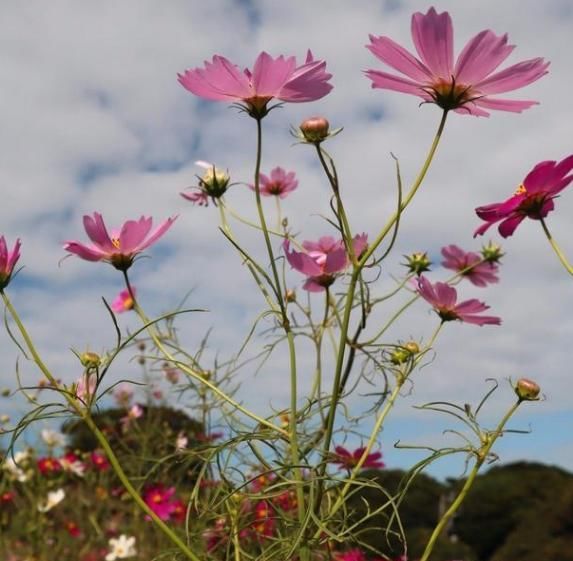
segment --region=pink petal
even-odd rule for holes
[[[492,110],[497,110],[516,113],[520,113],[530,108],[535,105],[539,105],[539,102],[526,100],[510,100],[486,97],[475,99],[472,103],[481,109],[481,107]]]
[[[21,243],[20,239],[17,239],[14,247],[11,254],[8,255],[8,260],[6,269],[11,273],[13,270],[17,262],[20,257],[20,253]]]
[[[137,251],[141,251],[152,245],[156,241],[170,228],[178,217],[177,215],[169,218],[160,225],[151,235],[145,242],[141,243],[138,247],[133,250]]]
[[[261,97],[277,97],[280,90],[292,74],[296,66],[296,62],[294,57],[288,57],[286,60],[282,55],[275,59],[265,52],[261,52],[254,65],[252,83],[253,83],[254,95]]]
[[[281,89],[277,96],[280,100],[292,102],[304,102],[317,100],[327,95],[334,87],[327,81],[333,76],[329,73],[325,72],[326,64],[324,61],[315,61],[297,68],[293,74]]]
[[[119,237],[119,250],[121,253],[128,254],[136,251],[148,234],[152,226],[152,218],[146,218],[142,216],[138,221],[130,220],[126,221],[122,227]]]
[[[448,12],[438,14],[433,7],[428,10],[427,14],[416,13],[412,16],[411,31],[414,44],[419,55],[424,63],[434,75],[444,78],[450,78],[453,73],[453,31],[451,19]]]
[[[460,303],[456,305],[454,311],[460,314],[476,314],[489,309],[489,306],[482,302],[476,299],[470,299]]]
[[[500,224],[498,229],[502,237],[506,238],[512,235],[517,227],[524,219],[526,215],[520,214],[516,214],[505,220]]]
[[[434,287],[437,297],[438,303],[438,307],[442,308],[451,309],[454,307],[457,299],[457,293],[456,289],[452,287],[445,283],[439,282],[434,283]]]
[[[535,58],[518,63],[490,76],[484,80],[474,85],[476,90],[488,95],[507,92],[523,87],[537,80],[548,72],[549,63],[545,62],[543,58]]]
[[[303,285],[303,289],[309,291],[307,292],[312,292],[316,293],[318,292],[322,292],[326,290],[324,286],[318,282],[317,282],[316,278],[310,277],[305,281]]]
[[[507,33],[499,37],[490,30],[486,30],[479,33],[468,42],[458,57],[455,68],[454,73],[457,82],[461,84],[475,84],[493,72],[511,53],[516,46],[511,45],[507,45]]]
[[[83,259],[90,261],[100,261],[108,257],[108,254],[100,250],[95,248],[91,248],[77,242],[67,242],[63,245],[65,250],[78,256]]]
[[[405,49],[391,39],[383,36],[377,37],[370,35],[371,44],[366,46],[377,58],[395,70],[404,74],[416,82],[426,82],[432,79],[432,74],[428,68],[420,61],[412,55]]]
[[[304,253],[295,251],[295,250],[290,251],[290,244],[289,240],[285,240],[283,247],[287,260],[292,268],[308,276],[319,276],[323,272],[321,267],[308,255]]]
[[[414,82],[408,79],[393,75],[377,70],[368,70],[364,72],[372,81],[372,88],[386,89],[417,96],[427,100],[431,99],[429,95],[422,89],[422,84]]]
[[[104,223],[101,214],[94,211],[93,218],[87,215],[83,216],[83,223],[87,234],[91,241],[106,252],[114,252],[116,249],[111,240]]]
[[[501,318],[494,316],[480,316],[468,315],[464,315],[460,317],[463,322],[480,326],[487,325],[501,325]]]
[[[341,248],[331,252],[327,254],[325,264],[323,269],[324,273],[331,274],[343,271],[348,265],[348,260],[345,248]]]

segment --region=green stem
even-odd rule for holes
[[[496,440],[503,434],[503,428],[523,400],[519,399],[509,410],[500,422],[497,428],[491,433],[485,433],[482,439],[482,447],[478,450],[477,460],[470,474],[464,484],[459,494],[442,516],[432,533],[422,556],[419,561],[427,561],[431,554],[438,538],[445,527],[465,499],[469,490],[472,486],[477,475],[481,467],[486,460],[491,449]]]
[[[262,205],[260,190],[260,172],[262,156],[262,129],[261,118],[256,118],[257,128],[257,144],[255,174],[255,194],[257,210],[272,271],[274,283],[272,287],[278,302],[285,327],[288,323],[288,318],[285,305],[279,276],[275,260],[269,233]]]
[[[540,221],[545,234],[549,242],[560,261],[569,274],[573,276],[573,267],[568,261],[564,254],[557,243],[552,236],[544,220],[543,217]]]
[[[410,203],[421,185],[426,175],[434,156],[440,141],[446,122],[448,111],[444,110],[437,131],[425,161],[418,175],[408,193],[402,202],[399,209],[393,215],[377,237],[369,246],[360,259],[360,265],[363,266],[381,243],[399,218],[401,214]]]
[[[151,517],[156,524],[173,543],[192,561],[202,561],[187,546],[147,505],[132,485],[105,436],[99,429],[91,417],[89,410],[80,406],[68,392],[62,392],[66,400],[71,407],[82,419],[88,426],[105,452],[112,467],[128,493],[143,511]],[[59,388],[57,381],[42,360],[10,300],[4,291],[0,291],[5,305],[17,326],[35,363],[41,371],[55,388]]]
[[[169,362],[177,367],[196,381],[207,387],[220,398],[228,403],[234,408],[261,425],[281,434],[284,437],[288,438],[288,432],[252,412],[241,405],[215,385],[210,382],[202,373],[195,370],[180,361],[173,355],[169,351],[163,343],[160,336],[153,326],[151,321],[146,315],[135,297],[126,271],[123,271],[124,278],[127,288],[134,303],[134,309],[142,321],[147,327],[149,333],[155,345],[165,358]]]

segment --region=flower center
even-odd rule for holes
[[[454,76],[449,80],[439,78],[428,86],[425,90],[436,104],[446,110],[456,109],[478,97],[475,93],[472,95],[471,85],[463,84],[456,84]]]
[[[517,188],[514,193],[514,196],[527,194],[527,191],[526,187],[522,184],[520,184]]]
[[[119,238],[115,237],[110,239],[113,246],[117,249],[120,249],[120,242]]]

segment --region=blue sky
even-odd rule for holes
[[[329,147],[338,164],[349,215],[356,228],[373,235],[390,210],[395,196],[392,153],[398,155],[406,182],[415,177],[440,116],[435,106],[418,107],[416,98],[372,89],[361,71],[382,66],[364,47],[370,34],[390,36],[410,49],[410,13],[430,8],[425,1],[353,3],[337,0],[327,3],[259,1],[175,1],[162,5],[151,0],[103,1],[89,6],[68,0],[52,1],[48,10],[39,0],[5,5],[0,25],[1,99],[0,175],[4,195],[0,210],[1,232],[11,241],[20,236],[23,242],[22,271],[9,291],[47,361],[59,377],[71,382],[80,375],[70,348],[104,350],[114,339],[100,296],[110,299],[122,288],[120,275],[110,267],[64,258],[62,241],[84,238],[80,217],[97,209],[112,224],[144,214],[159,220],[179,213],[174,229],[133,270],[133,279],[149,314],[159,314],[176,306],[189,289],[194,289],[189,304],[211,310],[182,320],[183,339],[191,346],[212,326],[211,354],[237,349],[242,334],[262,309],[262,302],[236,255],[217,230],[217,209],[192,207],[178,193],[195,182],[195,159],[207,160],[229,170],[235,182],[251,181],[254,150],[254,123],[222,104],[199,101],[178,85],[175,74],[222,53],[241,66],[249,66],[260,51],[303,57],[308,47],[327,62],[335,89],[328,97],[312,104],[289,104],[266,119],[263,171],[279,165],[297,172],[301,186],[283,206],[290,222],[305,240],[327,233],[320,214],[327,214],[329,190],[310,151],[293,146],[288,127],[317,112],[345,130]],[[406,466],[412,460],[408,453],[391,449],[395,440],[437,442],[449,422],[425,418],[411,406],[441,397],[462,403],[476,400],[486,387],[485,378],[497,377],[502,383],[483,420],[491,425],[513,398],[504,379],[525,376],[538,379],[547,398],[519,413],[514,428],[532,428],[532,434],[505,437],[500,448],[503,461],[528,458],[573,468],[571,382],[569,352],[573,322],[567,304],[573,296],[573,285],[550,251],[537,224],[527,223],[507,242],[501,283],[484,292],[467,285],[461,295],[486,300],[505,323],[502,329],[449,325],[436,346],[436,360],[416,378],[412,394],[405,396],[380,439],[389,466]],[[542,55],[552,61],[549,75],[517,96],[542,102],[522,115],[494,114],[489,120],[452,115],[434,165],[421,192],[403,220],[401,238],[382,275],[382,286],[390,286],[404,254],[425,249],[434,256],[449,242],[474,250],[481,242],[472,240],[476,206],[506,198],[538,160],[563,158],[573,152],[570,128],[573,110],[569,100],[573,80],[567,47],[573,29],[571,9],[566,1],[505,0],[463,3],[448,0],[435,5],[453,15],[457,49],[482,28],[506,33],[517,47],[508,63]],[[253,381],[245,371],[240,398],[260,412],[286,401],[284,371],[270,367],[257,375],[257,396],[247,390]],[[548,224],[571,256],[573,196],[565,190]],[[397,338],[426,336],[435,319],[420,302],[392,334]],[[14,387],[14,368],[19,354],[5,333],[0,334],[1,385]],[[250,191],[236,186],[229,195],[229,203],[246,216],[254,216]],[[439,476],[459,474],[460,464],[446,463],[431,468]],[[18,363],[28,384],[39,379],[33,366],[20,358]],[[127,359],[111,375],[116,379],[137,374]],[[26,407],[12,399],[0,404],[14,418]],[[256,243],[252,232],[236,227],[246,244]],[[134,328],[136,319],[123,316],[121,326]],[[294,273],[288,277],[294,287],[302,280]]]

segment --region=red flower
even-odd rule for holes
[[[98,471],[106,471],[111,466],[106,456],[101,452],[95,451],[91,453],[90,457],[93,467]]]
[[[62,470],[62,466],[58,459],[51,457],[44,457],[38,459],[37,464],[39,470],[42,475],[49,475],[60,472]]]
[[[143,494],[143,499],[149,507],[161,520],[166,521],[174,518],[180,520],[185,518],[185,508],[182,502],[174,497],[175,491],[175,487],[165,488],[162,484],[159,484],[148,487]]]
[[[75,538],[80,537],[82,533],[79,527],[75,522],[71,521],[67,521],[66,523],[65,521],[65,527],[67,531],[70,536]]]
[[[346,469],[351,469],[357,465],[365,450],[365,447],[360,447],[351,452],[342,446],[336,446],[334,455],[331,462],[337,464]],[[385,467],[385,463],[380,460],[382,456],[382,452],[375,452],[367,455],[366,459],[362,465],[361,469],[367,469],[369,468],[376,469]]]

